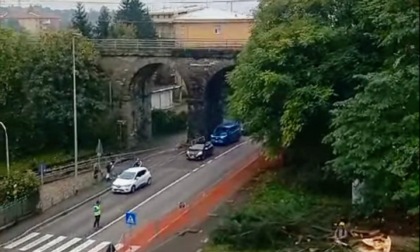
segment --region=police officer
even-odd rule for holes
[[[96,200],[96,203],[93,208],[94,214],[94,226],[93,224],[94,229],[97,228],[99,228],[100,219],[101,215],[101,207],[99,199],[97,202]]]

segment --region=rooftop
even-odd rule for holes
[[[14,7],[9,8],[7,12],[0,13],[0,18],[5,19],[59,19],[61,18],[57,16],[49,13],[44,13],[37,8],[32,6],[24,9],[20,8],[12,8]]]
[[[246,15],[241,14],[233,12],[222,10],[210,8],[206,8],[190,12],[186,14],[176,17],[175,20],[252,20],[253,18]]]
[[[186,6],[174,8],[164,8],[159,10],[155,10],[149,13],[152,15],[172,14],[182,14],[191,12],[204,9],[204,7],[201,7],[197,5],[189,5],[191,6]]]

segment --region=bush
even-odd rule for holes
[[[173,111],[167,110],[152,110],[152,133],[158,135],[175,133],[186,129],[187,123],[187,113],[185,112],[176,113]]]
[[[278,249],[293,246],[298,239],[305,236],[320,237],[326,234],[312,228],[313,224],[329,229],[331,225],[335,221],[339,214],[345,212],[346,205],[336,198],[323,197],[311,194],[305,191],[294,188],[288,189],[276,180],[270,179],[277,177],[272,174],[268,174],[269,181],[258,187],[250,203],[241,210],[229,216],[221,226],[212,233],[212,241],[217,245],[228,245],[235,251],[249,249]],[[302,244],[302,246],[310,246],[315,244]]]
[[[39,190],[40,182],[37,176],[32,172],[28,170],[24,172],[20,171],[15,171],[11,172],[10,177],[4,177],[0,179],[0,205],[6,204],[6,203],[14,201],[16,199],[29,195],[33,194]]]

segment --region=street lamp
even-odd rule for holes
[[[5,146],[6,152],[6,163],[7,171],[7,175],[10,176],[10,171],[9,154],[8,138],[7,129],[6,127],[1,121],[0,124],[2,127],[5,133],[5,144],[6,148]]]
[[[76,62],[75,41],[75,37],[82,36],[81,34],[77,33],[73,33],[72,36],[72,56],[73,64],[72,68],[73,76],[73,105],[74,133],[74,156],[75,174],[74,178],[75,182],[75,193],[79,192],[78,191],[78,182],[77,184],[78,176],[78,138],[77,117],[77,103],[76,82]]]

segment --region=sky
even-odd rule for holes
[[[249,14],[258,4],[257,0],[187,0],[142,0],[151,11],[156,10],[160,10],[164,8],[174,8],[182,6],[191,5],[205,6],[219,9],[232,11],[244,14]],[[73,9],[78,1],[76,0],[20,0],[20,4],[22,7],[26,7],[30,5],[40,5],[54,9]],[[92,9],[99,10],[101,6],[105,5],[111,9],[117,9],[120,1],[118,0],[81,0],[85,5],[86,9]],[[19,5],[19,0],[0,0],[0,6],[4,7],[12,5],[17,6]]]

